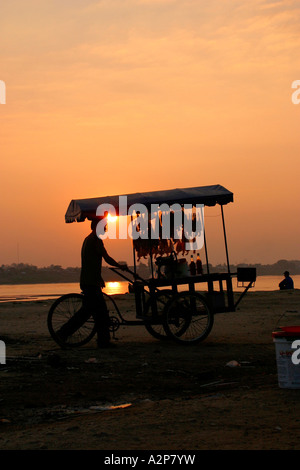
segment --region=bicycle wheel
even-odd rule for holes
[[[203,341],[208,335],[212,328],[214,320],[213,314],[209,308],[203,296],[198,293],[183,292],[174,296],[168,303],[165,309],[165,320],[164,327],[167,335],[176,341],[183,344],[194,344]]]
[[[164,340],[168,339],[163,323],[164,309],[168,302],[172,296],[172,291],[167,289],[159,291],[150,297],[147,301],[145,308],[145,317],[149,316],[151,318],[145,321],[145,327],[150,334],[157,339]],[[158,324],[151,323],[151,319],[156,313],[157,308]]]
[[[81,346],[89,342],[96,333],[96,329],[94,320],[92,316],[87,314],[82,319],[82,324],[70,335],[66,337],[61,334],[60,330],[66,323],[73,319],[75,314],[78,314],[83,308],[83,301],[84,297],[83,294],[72,293],[64,295],[59,298],[54,302],[49,311],[47,321],[50,334],[56,343],[62,347],[76,347]]]

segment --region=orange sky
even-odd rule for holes
[[[0,26],[0,79],[6,83],[6,104],[0,106],[1,198],[0,265],[21,262],[42,266],[56,264],[67,266],[79,266],[82,239],[89,230],[89,224],[64,224],[64,215],[71,199],[215,184],[221,184],[234,193],[235,202],[225,207],[225,214],[230,258],[231,262],[272,263],[280,259],[299,259],[299,140],[300,106],[292,103],[292,82],[300,78],[300,9],[298,1],[236,0],[70,0],[11,0],[1,3]],[[206,211],[210,263],[225,262],[224,246],[214,233],[221,228],[220,211],[218,207]],[[130,244],[110,240],[107,245],[111,255],[117,259],[131,261]]]

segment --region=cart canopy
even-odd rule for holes
[[[224,205],[233,201],[233,193],[220,185],[205,186],[182,189],[177,189],[140,193],[127,194],[121,196],[127,196],[127,209],[134,204],[138,203],[145,205],[149,211],[151,208],[151,204],[156,204],[160,205],[164,203],[171,205],[177,203],[181,205],[188,204],[196,205],[197,204],[202,204],[206,206]],[[65,223],[80,222],[86,219],[95,219],[97,207],[102,204],[110,204],[114,207],[117,214],[119,207],[119,195],[107,196],[95,198],[81,199],[72,199],[65,215]]]

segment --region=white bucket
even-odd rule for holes
[[[292,347],[293,342],[300,339],[300,336],[298,332],[299,327],[283,327],[280,332],[275,332],[272,334],[275,345],[277,369],[278,375],[278,384],[280,388],[295,389],[300,389],[300,362],[298,365],[293,359],[293,354],[295,357],[296,349]]]

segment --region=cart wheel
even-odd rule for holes
[[[118,318],[114,316],[110,316],[110,328],[109,326],[110,332],[112,332],[113,333],[118,330],[120,326],[120,322]]]
[[[165,309],[165,320],[164,327],[167,335],[176,341],[183,344],[194,344],[204,340],[208,335],[212,328],[214,319],[213,314],[210,310],[203,296],[198,293],[183,292],[174,296],[168,303]]]
[[[62,347],[78,347],[88,343],[92,339],[96,332],[96,327],[93,317],[88,312],[82,316],[81,325],[71,335],[66,338],[60,333],[60,329],[80,311],[83,307],[83,294],[72,293],[64,295],[56,300],[51,307],[47,318],[49,332],[56,343]],[[115,302],[112,297],[104,293],[103,294],[110,316],[119,316],[119,311]]]
[[[71,335],[65,338],[61,335],[59,331],[63,325],[64,325],[78,312],[83,308],[83,302],[84,296],[81,294],[74,293],[64,295],[57,299],[52,305],[48,314],[47,322],[48,324],[48,329],[52,337],[57,344],[62,347],[76,347],[81,346],[89,342],[96,333],[96,329],[94,321],[92,317],[83,319],[82,325]]]
[[[163,323],[163,319],[164,309],[168,302],[172,297],[172,290],[161,290],[150,297],[147,301],[145,307],[145,316],[149,316],[150,320],[145,320],[145,327],[152,336],[157,339],[164,340],[168,339]],[[161,317],[161,323],[157,324],[151,324],[151,316],[153,318],[155,305],[154,302],[156,303],[157,312],[159,317]]]

